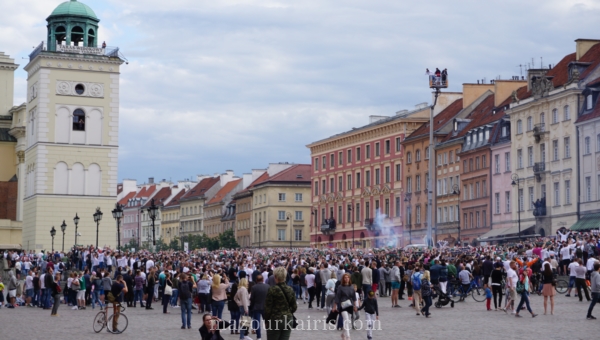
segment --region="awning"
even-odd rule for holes
[[[488,242],[504,240],[518,238],[519,232],[519,225],[508,228],[504,228],[494,229],[476,239],[477,241],[484,242]],[[536,235],[526,235],[524,234],[536,226],[534,225],[527,227],[521,226],[521,237],[530,237]]]
[[[585,215],[570,228],[573,231],[582,231],[594,229],[600,229],[600,213],[595,213],[593,214],[589,214]]]

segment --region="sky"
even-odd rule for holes
[[[450,85],[448,91],[460,92],[464,83],[521,75],[521,65],[535,63],[535,67],[557,63],[564,56],[575,51],[575,38],[595,38],[600,16],[600,0],[506,0],[498,1],[452,0],[409,1],[305,0],[300,1],[252,0],[134,0],[84,0],[100,18],[99,37],[110,46],[118,46],[130,63],[121,67],[119,179],[137,179],[140,184],[150,177],[175,181],[232,170],[239,175],[279,162],[310,163],[308,144],[368,123],[370,115],[391,115],[432,99],[424,69],[448,68]],[[62,0],[4,0],[0,14],[0,49],[21,64],[15,78],[15,104],[24,103],[26,95],[25,57],[46,37],[46,18]]]

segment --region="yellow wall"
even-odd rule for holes
[[[7,181],[11,179],[16,173],[16,158],[15,149],[16,143],[6,142],[0,142],[0,181]]]
[[[483,94],[488,90],[494,92],[494,84],[463,84],[463,108],[465,108],[475,101]]]
[[[22,244],[22,226],[21,222],[14,221],[8,220],[2,219],[4,220],[0,220],[0,244]]]

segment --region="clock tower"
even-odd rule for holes
[[[29,55],[29,63],[24,68],[28,75],[27,117],[23,209],[23,248],[30,250],[51,250],[50,230],[54,225],[59,232],[55,246],[56,250],[62,249],[62,235],[59,227],[64,220],[67,226],[64,241],[64,250],[68,251],[75,243],[86,246],[96,242],[96,224],[92,216],[98,207],[109,217],[117,197],[119,110],[119,81],[120,67],[124,61],[120,56],[119,49],[99,45],[98,19],[91,8],[76,0],[70,0],[59,5],[47,19],[47,38]],[[108,245],[115,248],[117,239],[115,221],[106,219],[100,222],[99,246]],[[77,230],[73,220],[77,213],[80,218]]]

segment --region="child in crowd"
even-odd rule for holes
[[[492,293],[487,283],[483,285],[486,297],[486,302],[487,310],[490,311],[491,311],[491,307]]]
[[[377,300],[373,291],[369,291],[367,299],[363,300],[362,305],[357,310],[365,309],[365,318],[367,322],[367,339],[370,340],[372,339],[372,331],[374,327],[374,321],[379,319],[378,307]]]

